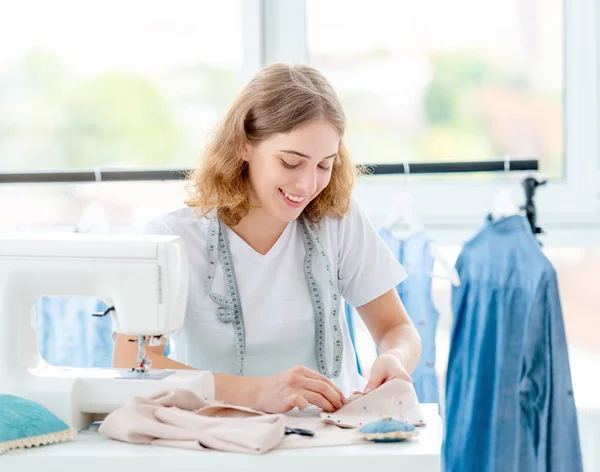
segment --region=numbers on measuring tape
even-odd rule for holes
[[[243,375],[245,352],[246,348],[243,312],[233,265],[231,261],[231,256],[227,240],[217,217],[213,215],[210,220],[207,238],[207,250],[208,262],[207,269],[204,279],[204,285],[212,301],[218,305],[217,314],[219,320],[226,323],[232,323],[234,332],[237,363],[237,375]],[[225,280],[225,285],[227,289],[227,295],[218,294],[212,291],[212,286],[215,277],[217,260],[222,264]]]
[[[316,328],[316,354],[319,373],[329,378],[335,378],[339,377],[341,370],[343,347],[342,334],[340,329],[339,310],[339,295],[338,286],[334,281],[330,263],[316,230],[307,219],[299,219],[305,250],[304,267],[307,284],[315,315]],[[330,318],[333,341],[333,364],[331,370],[327,368],[325,344],[326,338],[325,334],[326,324],[324,307],[318,282],[313,271],[314,263],[315,245],[317,250],[321,255],[325,263],[331,295],[331,314]]]

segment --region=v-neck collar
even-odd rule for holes
[[[258,263],[265,265],[269,264],[272,260],[276,258],[283,248],[288,242],[292,233],[296,221],[294,220],[286,225],[285,229],[273,245],[266,254],[260,254],[230,228],[227,225],[223,225],[232,253],[241,254],[245,257],[249,258]]]

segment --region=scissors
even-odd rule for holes
[[[310,430],[297,428],[290,428],[286,427],[285,430],[285,435],[293,434],[297,434],[303,436],[308,436],[312,437],[314,436],[314,432]]]

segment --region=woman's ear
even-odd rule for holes
[[[244,150],[242,156],[242,160],[246,162],[249,162],[254,149],[254,148],[250,143],[246,142],[244,148]]]

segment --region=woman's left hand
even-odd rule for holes
[[[389,352],[383,352],[375,361],[371,369],[369,380],[365,389],[364,393],[368,393],[369,391],[373,390],[389,380],[396,379],[402,379],[412,383],[411,377],[405,368],[400,358],[396,354]]]

